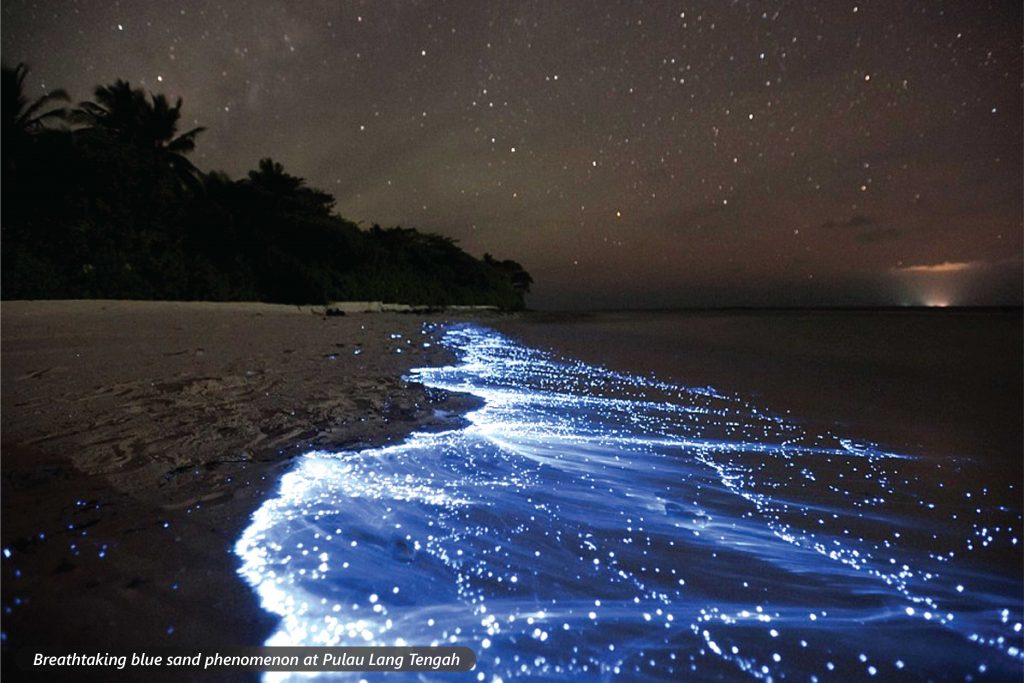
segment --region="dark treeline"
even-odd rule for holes
[[[322,303],[335,300],[380,300],[424,305],[487,304],[520,309],[533,280],[515,261],[471,257],[447,237],[399,227],[363,229],[333,213],[334,198],[288,173],[268,157],[244,179],[233,180],[221,172],[201,172],[187,158],[203,128],[179,132],[182,103],[134,89],[124,81],[95,88],[93,100],[73,107],[62,90],[32,101],[24,93],[25,66],[2,71],[2,298],[117,298],[191,300],[254,300],[285,303]]]

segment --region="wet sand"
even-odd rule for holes
[[[423,315],[382,314],[326,317],[309,308],[252,304],[73,301],[2,303],[2,545],[11,555],[2,559],[5,670],[11,653],[23,647],[204,646],[261,644],[273,624],[238,577],[231,549],[252,512],[271,491],[296,454],[315,448],[345,449],[399,440],[414,430],[449,425],[465,407],[458,397],[429,395],[400,379],[409,368],[448,361],[443,352],[423,346]]]

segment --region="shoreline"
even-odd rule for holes
[[[11,552],[2,562],[5,616],[4,671],[12,667],[11,655],[22,647],[202,646],[262,644],[277,620],[257,604],[257,595],[236,572],[239,563],[232,550],[252,514],[274,490],[296,456],[313,449],[347,450],[399,441],[414,431],[449,428],[475,403],[466,396],[432,394],[401,379],[412,367],[449,363],[451,356],[421,333],[422,323],[446,321],[445,316],[386,313],[339,317],[318,315],[308,308],[262,304],[101,301],[3,302],[2,341],[3,547]],[[231,679],[252,680],[256,674],[239,673]]]
[[[716,390],[754,400],[778,414],[874,440],[893,450],[953,457],[966,455],[992,457],[1020,473],[1021,413],[1021,333],[1019,309],[935,308],[883,309],[877,314],[862,309],[637,311],[633,312],[524,312],[493,321],[490,326],[528,345],[581,361],[691,386],[713,386]]]

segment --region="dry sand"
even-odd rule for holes
[[[272,624],[237,575],[231,548],[252,512],[271,491],[293,456],[314,448],[346,449],[403,438],[411,430],[449,425],[466,405],[462,398],[430,396],[400,378],[409,368],[449,361],[439,349],[422,347],[424,315],[378,314],[326,318],[307,308],[254,304],[69,301],[2,303],[2,544],[12,555],[2,560],[5,652],[28,646],[200,646],[261,644]]]

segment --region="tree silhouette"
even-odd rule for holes
[[[518,262],[509,259],[501,261],[495,260],[491,254],[485,253],[483,259],[486,264],[504,273],[509,279],[514,290],[523,295],[528,294],[534,281],[527,271]]]
[[[65,120],[68,111],[62,107],[46,109],[52,103],[69,100],[67,93],[60,89],[54,90],[34,100],[29,100],[24,91],[24,84],[29,68],[22,62],[13,67],[3,66],[0,78],[0,98],[2,98],[2,123],[4,170],[11,170],[19,154],[23,152],[31,137],[45,130],[48,122]]]
[[[200,172],[185,156],[195,149],[195,138],[206,129],[199,126],[177,136],[181,114],[182,98],[178,98],[172,107],[165,95],[148,95],[141,89],[133,89],[127,81],[119,80],[113,84],[97,87],[94,92],[95,101],[82,102],[74,113],[74,120],[85,125],[87,130],[100,132],[152,154],[156,162],[170,168],[181,185],[196,188]]]
[[[282,165],[270,158],[260,159],[258,170],[252,170],[247,174],[250,185],[270,200],[278,210],[296,211],[326,217],[331,213],[335,200],[331,194],[306,186],[304,178],[291,175],[285,172]]]
[[[298,304],[350,300],[378,300],[421,305],[486,304],[508,309],[522,308],[532,280],[517,262],[472,257],[448,237],[402,227],[364,229],[334,213],[335,198],[287,171],[269,156],[238,181],[220,172],[200,173],[186,157],[194,149],[201,127],[179,134],[182,102],[134,88],[124,79],[95,89],[93,101],[82,102],[72,114],[73,127],[56,130],[45,124],[62,119],[64,112],[47,106],[67,96],[58,90],[34,101],[24,95],[25,66],[3,70],[3,178],[0,227],[0,292],[4,298],[129,298],[181,300],[253,300]]]
[[[61,89],[53,90],[31,102],[24,92],[24,82],[28,72],[28,68],[23,62],[13,67],[2,66],[2,91],[3,129],[5,134],[20,131],[27,134],[39,132],[49,120],[64,120],[68,111],[61,107],[42,112],[42,109],[53,102],[69,100],[67,93]]]

